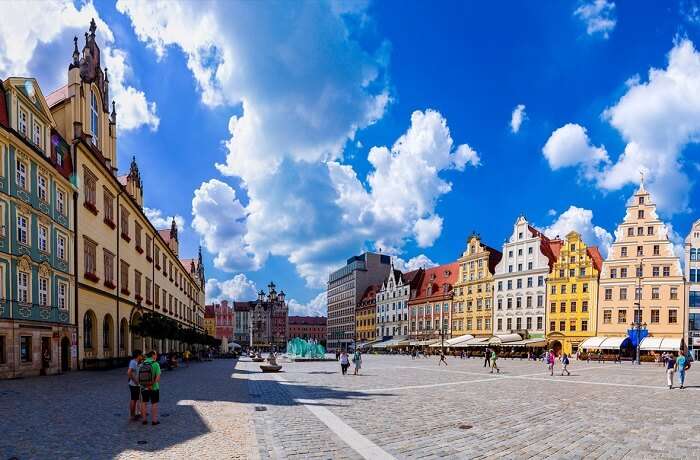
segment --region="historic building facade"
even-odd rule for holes
[[[424,340],[442,338],[447,339],[451,337],[451,308],[454,292],[454,285],[458,278],[459,267],[457,263],[452,263],[426,269],[416,295],[409,300],[409,317],[410,331],[409,335],[411,339]]]
[[[73,247],[74,233],[74,209],[72,198],[75,188],[70,179],[73,161],[69,146],[56,130],[56,122],[35,79],[31,78],[9,78],[0,82],[0,379],[42,374],[53,374],[76,368],[74,316],[75,312]]]
[[[204,320],[204,330],[209,336],[214,337],[216,333],[216,317],[213,305],[208,305],[205,307]]]
[[[247,346],[250,342],[250,323],[249,321],[251,308],[256,303],[252,301],[234,301],[234,340],[242,346]]]
[[[275,284],[272,281],[268,286],[268,294],[261,290],[258,294],[258,298],[254,305],[250,305],[249,315],[250,335],[252,338],[252,346],[257,349],[278,350],[285,350],[288,337],[288,306],[285,300],[285,293],[282,291],[277,293]]]
[[[227,300],[223,300],[219,303],[212,304],[205,307],[205,314],[204,318],[205,328],[208,332],[207,326],[211,328],[211,317],[213,314],[213,333],[208,334],[223,341],[221,343],[228,343],[228,341],[234,339],[235,321],[235,317],[234,310]],[[208,321],[208,316],[210,317]]]
[[[290,339],[297,337],[306,340],[312,340],[325,345],[326,337],[326,317],[296,316],[289,316],[288,323],[289,327],[289,331],[288,335]]]
[[[368,252],[349,258],[345,266],[333,272],[329,276],[327,287],[328,316],[327,331],[328,335],[327,342],[329,350],[346,349],[351,345],[354,339],[356,322],[355,316],[355,309],[365,291],[369,285],[382,283],[390,271],[390,256],[382,254]]]
[[[376,297],[379,285],[370,285],[366,290],[356,308],[356,325],[355,342],[365,342],[374,340],[376,336],[375,332],[376,312]]]
[[[602,258],[596,246],[587,246],[583,241],[580,234],[573,231],[566,235],[558,257],[548,278],[547,311],[546,315],[547,327],[547,338],[550,346],[557,354],[561,352],[571,354],[576,353],[580,344],[586,339],[596,335],[598,296],[598,280],[602,264]]]
[[[624,220],[617,228],[615,240],[603,265],[600,277],[598,319],[598,336],[628,336],[629,330],[637,325],[647,329],[649,335],[653,337],[679,338],[684,336],[684,328],[688,315],[685,296],[685,285],[680,260],[673,252],[673,246],[668,237],[665,224],[658,218],[655,205],[642,183],[628,203]]]
[[[416,295],[425,270],[421,268],[403,274],[401,271],[394,269],[392,260],[391,268],[387,277],[382,283],[376,295],[376,337],[380,338],[409,335],[409,308],[408,304],[411,297]]]
[[[467,241],[467,248],[457,262],[459,266],[458,280],[455,284],[455,292],[452,304],[452,336],[469,334],[478,337],[490,336],[493,332],[493,275],[496,267],[502,256],[501,252],[482,243],[478,234],[472,234]]]
[[[96,26],[92,20],[81,54],[75,38],[73,57],[68,70],[68,83],[46,98],[56,125],[56,130],[71,144],[74,161],[73,173],[80,187],[72,198],[76,206],[77,291],[73,293],[77,300],[74,321],[78,326],[78,333],[73,345],[77,345],[77,356],[83,367],[118,361],[135,349],[157,348],[160,352],[179,349],[184,346],[169,340],[153,342],[132,334],[129,326],[138,322],[144,312],[158,313],[175,320],[186,328],[192,327],[204,330],[204,269],[200,254],[197,259],[180,259],[177,227],[174,220],[170,229],[161,230],[155,229],[143,212],[144,187],[136,162],[133,158],[128,174],[119,176],[117,172],[117,116],[114,103],[110,104],[109,83],[106,71],[102,71],[100,51],[95,39]]]
[[[689,310],[688,335],[688,346],[694,350],[695,359],[699,359],[698,349],[700,351],[700,220],[696,220],[693,224],[691,229],[685,240],[684,248],[685,266],[685,276],[687,283],[687,293],[688,299],[687,303]]]
[[[520,332],[531,337],[545,337],[545,314],[546,280],[551,266],[556,260],[561,241],[551,240],[528,223],[524,216],[519,216],[513,227],[513,233],[503,246],[503,255],[496,267],[494,277],[495,287],[494,334],[502,334],[511,332]]]

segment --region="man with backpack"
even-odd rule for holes
[[[157,359],[157,352],[151,351],[146,355],[147,357],[139,367],[138,372],[138,381],[141,388],[142,403],[141,404],[141,412],[143,415],[143,424],[147,426],[147,415],[146,408],[149,401],[151,404],[151,415],[152,425],[159,425],[158,416],[159,388],[159,384],[161,373],[161,369]]]

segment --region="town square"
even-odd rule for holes
[[[470,459],[475,458],[700,459],[698,410],[700,331],[700,0],[573,0],[569,2],[369,0],[0,0],[0,459]]]
[[[689,371],[687,390],[667,389],[662,366],[585,362],[573,362],[570,376],[550,376],[543,362],[501,359],[501,374],[491,374],[482,366],[483,359],[448,358],[448,366],[438,367],[437,357],[412,359],[409,355],[366,355],[360,375],[342,375],[337,361],[285,363],[283,374],[264,374],[248,359],[196,363],[163,375],[161,409],[165,421],[160,427],[143,426],[126,418],[123,372],[113,371],[96,374],[78,373],[42,380],[0,382],[0,408],[4,414],[17,413],[14,423],[5,426],[0,448],[6,458],[258,458],[287,459],[327,458],[553,458],[557,459],[668,458],[698,458],[700,439],[692,434],[697,428],[695,400],[699,387],[697,377]],[[75,436],[75,424],[80,426],[80,436]]]

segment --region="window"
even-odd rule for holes
[[[660,319],[660,310],[658,309],[652,309],[651,312],[651,323],[659,323]]]
[[[644,204],[645,200],[644,202],[644,197],[642,196],[640,196],[638,202],[640,204]]]
[[[512,309],[512,298],[508,298],[507,301],[507,309]]]
[[[67,283],[59,281],[57,284],[57,297],[58,307],[61,309],[67,309],[67,304],[66,300],[67,298]]]
[[[151,293],[151,287],[152,281],[147,276],[145,279],[145,292],[146,302],[150,304],[151,302],[152,304]]]
[[[38,242],[39,250],[43,252],[47,252],[47,251],[48,243],[47,245],[48,237],[48,228],[42,225],[39,225],[38,230]]]
[[[39,199],[44,203],[48,203],[47,182],[47,178],[43,175],[39,174],[37,179],[38,195]]]
[[[92,241],[84,237],[84,255],[85,273],[91,275],[96,276],[96,249],[97,245]]]
[[[120,262],[120,273],[121,291],[128,295],[129,291],[128,290],[129,283],[128,282],[129,268],[129,264],[122,260]]]
[[[527,287],[529,288],[533,287],[533,279],[532,277],[528,277],[527,280]]]
[[[605,324],[609,324],[611,323],[612,311],[613,310],[605,309],[603,313],[603,321]]]
[[[633,237],[634,235],[634,229],[630,227],[630,228],[627,229],[627,236],[629,237]]]
[[[660,268],[657,266],[653,266],[652,269],[652,276],[654,277],[658,277],[660,273]]]
[[[507,290],[512,290],[512,280],[507,280]]]
[[[621,257],[627,257],[627,247],[623,247],[625,246],[621,247]]]
[[[141,248],[141,232],[142,228],[140,224],[139,223],[135,221],[135,233],[134,231],[135,239],[135,244],[137,248]]]
[[[610,271],[610,278],[617,278],[617,269],[615,268],[611,268]]]
[[[588,312],[588,301],[582,301],[582,306],[581,311],[584,312]]]
[[[528,270],[532,270],[533,268],[533,264],[532,262],[528,262],[528,266],[527,264]]]
[[[43,306],[49,305],[48,304],[49,280],[45,277],[40,276],[38,286],[39,300],[39,304]]]
[[[543,317],[539,316],[537,318],[537,328],[538,330],[542,330],[543,326]]]
[[[517,270],[518,272],[522,271],[522,263],[519,263],[517,266]]]
[[[654,227],[652,226],[648,226],[647,229],[647,235],[653,235],[654,233]]]
[[[627,310],[625,309],[621,309],[623,310],[618,310],[618,323],[623,324],[627,322],[626,316]]]
[[[99,117],[97,97],[96,96],[95,91],[91,91],[90,111],[91,115],[91,126],[92,140],[94,145],[99,145]]]
[[[576,284],[572,284],[571,289],[571,293],[574,294],[572,293],[577,293],[577,286]]]
[[[567,291],[566,286],[567,285],[562,284],[560,287],[560,293],[562,294],[566,294]]]
[[[660,255],[660,249],[659,245],[654,245],[653,248],[653,255],[656,256]]]
[[[30,303],[29,292],[29,273],[22,271],[17,271],[18,302],[25,303]]]
[[[583,283],[582,288],[583,293],[588,293],[588,283]]]
[[[537,298],[537,307],[543,307],[543,302],[544,296],[542,295],[538,295]]]
[[[575,301],[571,301],[570,306],[570,311],[572,312],[576,312],[577,310],[577,302]]]
[[[576,331],[576,320],[570,320],[569,325],[569,330],[572,331]]]
[[[96,193],[97,179],[95,175],[90,172],[86,167],[84,170],[84,180],[85,198],[84,202],[92,209],[90,210],[96,211],[96,202],[97,204]]]
[[[653,287],[652,290],[652,297],[651,295],[652,300],[658,300],[659,298],[659,288],[657,287]]]
[[[638,227],[637,230],[637,236],[643,236],[644,234],[644,228],[642,227]]]
[[[677,300],[678,298],[678,288],[674,287],[671,287],[670,290],[670,299],[673,300]]]
[[[619,296],[620,300],[627,300],[627,288],[620,288]]]
[[[67,260],[66,255],[66,241],[67,241],[66,237],[59,233],[57,233],[57,251],[56,255],[60,260],[65,261]]]
[[[565,313],[566,311],[566,302],[561,302],[560,305],[560,313]]]
[[[663,269],[663,276],[666,277],[670,276],[670,266],[664,266]]]
[[[0,336],[0,364],[5,364],[6,362],[6,347],[5,336]]]
[[[579,276],[582,277],[586,276],[586,269],[583,267],[579,269]],[[584,292],[586,292],[585,289]]]
[[[588,331],[588,320],[582,320],[581,323],[581,331]]]
[[[104,219],[109,222],[114,223],[114,209],[113,211],[114,198],[112,194],[105,188],[103,190]]]
[[[501,331],[503,330],[502,325],[502,318],[498,318],[497,321],[497,328],[500,332]]]
[[[135,269],[134,274],[134,286],[135,296],[140,297],[141,297],[141,283],[142,273]]]
[[[522,309],[522,297],[517,297],[516,300],[516,308],[520,309],[521,307]]]
[[[620,275],[622,278],[626,278],[627,276],[627,268],[624,268],[624,267],[620,269]]]
[[[498,281],[497,289],[498,291],[502,291],[503,285],[502,281]]]
[[[114,254],[104,248],[103,256],[104,270],[104,281],[106,285],[111,285],[112,287],[116,287],[114,283]]]
[[[643,253],[643,246],[637,246],[637,256],[641,256],[645,255]]]
[[[56,195],[56,208],[60,215],[66,216],[65,199],[65,194],[62,190],[58,189],[57,188]]]
[[[532,308],[532,298],[531,296],[527,296],[526,299],[526,307],[528,308]]]
[[[21,134],[26,137],[28,133],[27,134],[28,126],[28,119],[27,112],[21,109],[19,110],[18,125],[18,129]]]
[[[121,234],[125,239],[130,240],[129,235],[129,213],[122,205],[120,208],[120,228]]]
[[[644,217],[644,210],[638,210],[638,217],[639,219],[643,219]]]
[[[612,288],[606,288],[605,291],[604,296],[605,294],[605,300],[612,300]]]
[[[678,313],[676,309],[670,309],[668,312],[668,320],[669,324],[676,324],[678,320]]]
[[[565,321],[561,320],[563,321],[559,321],[559,329],[560,331],[564,331],[566,330],[565,327]]]
[[[152,260],[152,239],[151,237],[147,235],[146,238],[146,255],[147,259]]]
[[[21,362],[26,363],[32,361],[32,336],[20,336],[20,358]]]
[[[510,330],[512,329],[512,318],[507,318],[507,329]]]
[[[84,349],[92,349],[93,345],[93,335],[94,331],[93,330],[94,326],[92,317],[91,312],[86,312],[84,316],[83,334],[84,342]]]
[[[544,277],[542,276],[538,276],[538,287],[542,287],[544,284]]]
[[[25,163],[18,159],[17,158],[16,165],[16,182],[17,186],[22,190],[27,190],[26,171],[26,167]]]
[[[517,289],[521,289],[522,287],[522,279],[518,278],[516,281],[516,285]]]
[[[634,311],[633,309],[634,315],[634,323],[637,324],[641,324],[642,322],[642,311],[638,310],[640,309],[635,309]]]
[[[38,122],[34,121],[33,124],[32,136],[32,140],[35,145],[41,149],[43,149],[42,136],[42,127]]]

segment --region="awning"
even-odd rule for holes
[[[512,342],[521,341],[522,337],[518,334],[506,334],[502,335],[496,335],[489,340],[489,345],[497,345],[506,344]]]
[[[460,343],[470,340],[474,338],[474,336],[470,334],[466,334],[461,336],[452,338],[450,339],[444,340],[444,347],[453,347]],[[429,346],[434,347],[441,347],[441,340]]]
[[[680,338],[649,337],[645,337],[640,344],[640,350],[645,351],[676,351],[680,350],[681,346],[682,339]]]
[[[615,337],[597,336],[585,340],[579,347],[580,349],[584,349],[615,350],[619,350],[628,340],[629,342],[629,337]]]
[[[532,338],[530,339],[526,339],[518,341],[506,343],[506,346],[521,347],[546,347],[546,340],[541,338]]]
[[[469,340],[459,343],[454,346],[456,348],[479,347],[483,347],[487,346],[490,339],[489,337],[476,337]]]
[[[428,340],[424,340],[415,342],[415,346],[428,346],[439,341],[439,339],[430,339]]]
[[[404,343],[402,343],[406,341],[405,337],[399,337],[401,338],[396,338],[390,339],[386,341],[374,344],[372,344],[372,348],[386,348],[395,346],[404,345]]]

